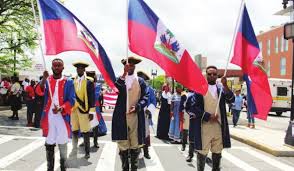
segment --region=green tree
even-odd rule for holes
[[[35,49],[37,45],[36,41],[37,37],[37,34],[34,27],[34,18],[30,0],[0,0],[0,72],[2,73],[11,74],[16,71],[20,69],[25,69],[30,68],[32,64],[31,59],[28,57],[33,54],[33,50]],[[35,9],[37,9],[36,1],[34,1]],[[14,71],[14,65],[16,66]]]
[[[165,76],[163,75],[159,75],[161,76],[158,76],[151,80],[151,86],[155,86],[153,88],[157,90],[161,90],[162,87],[165,81]]]

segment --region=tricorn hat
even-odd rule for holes
[[[133,57],[134,56],[130,56],[130,57],[127,58],[129,59],[123,59],[122,58],[121,62],[124,66],[127,62],[127,60],[128,60],[128,63],[133,64],[137,64],[141,62],[143,60]]]
[[[86,71],[86,75],[89,77],[94,78],[96,74],[95,71]]]
[[[89,64],[83,61],[79,61],[74,63],[73,62],[73,66],[77,67],[81,67],[85,68],[89,66]]]
[[[151,79],[150,78],[146,73],[142,71],[138,71],[137,74],[137,76],[142,78],[146,81]]]

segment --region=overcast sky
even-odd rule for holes
[[[220,68],[224,68],[228,57],[241,1],[242,0],[144,0],[164,23],[174,34],[192,56],[199,54],[208,57],[208,64],[213,64]],[[105,49],[111,61],[116,74],[120,74],[122,70],[121,59],[126,56],[127,52],[127,29],[127,0],[65,0],[65,6],[69,9],[88,27]],[[285,22],[289,21],[289,17],[274,16],[273,14],[282,9],[282,0],[245,0],[247,7],[256,35],[262,30],[266,31],[272,26],[280,25]],[[69,64],[81,58],[87,59],[87,55],[81,53],[71,52],[60,55],[64,58],[67,58],[66,63],[66,73],[75,72],[73,67]],[[155,64],[146,59],[137,66],[137,70],[143,70],[150,75],[151,69],[160,68]],[[96,68],[93,65],[90,69]],[[230,69],[234,65],[229,65]]]

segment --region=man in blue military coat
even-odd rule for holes
[[[225,102],[230,103],[234,102],[234,96],[233,92],[229,89],[227,85],[227,81],[225,77],[221,78],[222,85],[215,84],[218,77],[217,68],[214,66],[208,66],[206,69],[206,75],[209,86],[208,87],[208,91],[205,96],[200,95],[196,93],[188,99],[186,109],[187,112],[195,116],[195,123],[193,127],[194,131],[194,135],[195,149],[197,152],[197,171],[203,171],[204,169],[206,157],[209,151],[213,152],[212,153],[213,171],[217,171],[220,170],[221,153],[223,148],[230,148],[231,146],[229,130],[226,114],[226,109]],[[218,102],[219,96],[221,95],[219,105]]]
[[[118,97],[114,111],[112,121],[112,140],[117,141],[119,150],[119,154],[121,159],[123,171],[129,171],[129,162],[128,158],[130,153],[131,163],[131,170],[136,171],[138,167],[138,163],[139,147],[145,143],[145,119],[144,108],[147,104],[148,100],[148,93],[146,90],[146,85],[143,79],[139,77],[134,73],[135,67],[141,60],[133,57],[129,57],[128,60],[123,59],[122,62],[124,66],[124,72],[122,76],[118,78],[115,84],[119,92]]]

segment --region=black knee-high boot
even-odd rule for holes
[[[131,171],[137,171],[138,167],[138,163],[139,149],[132,149],[130,150],[131,160]]]
[[[180,150],[185,151],[186,146],[187,142],[188,134],[188,130],[183,130],[182,135],[182,149]]]
[[[197,153],[197,170],[200,171],[204,171],[206,158],[206,155],[203,155],[199,153]]]
[[[73,148],[69,156],[71,158],[77,158],[77,154],[78,150],[77,148],[78,142],[78,131],[73,131],[72,140],[72,144]]]
[[[83,133],[85,148],[85,158],[88,159],[90,158],[90,133],[88,132],[84,133]]]
[[[58,147],[59,147],[60,155],[60,167],[61,171],[66,171],[66,166],[67,168],[66,164],[67,158],[67,144],[59,144]]]
[[[95,148],[99,148],[98,141],[98,137],[99,131],[98,130],[98,126],[97,126],[93,129],[93,133],[94,145]]]
[[[149,150],[147,145],[144,145],[143,147],[144,157],[148,159],[151,159],[151,156],[149,154]]]
[[[191,162],[194,156],[194,143],[192,142],[189,143],[189,148],[188,155],[186,159],[187,162]]]
[[[220,171],[221,156],[221,153],[212,153],[212,165],[213,163],[212,171]]]
[[[122,170],[125,171],[129,171],[129,150],[123,150],[125,151],[120,151],[119,153],[122,165]]]
[[[45,144],[46,150],[47,167],[47,171],[53,171],[54,169],[54,157],[55,159],[54,154],[54,149],[55,145],[53,144],[54,145]]]

